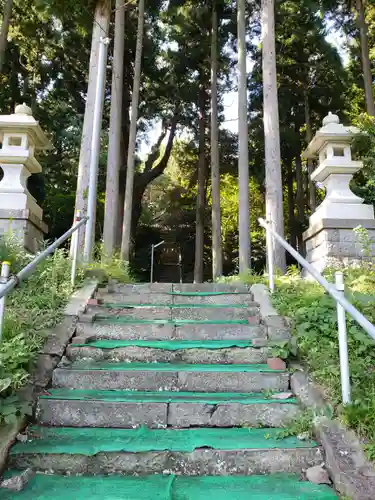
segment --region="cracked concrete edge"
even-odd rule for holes
[[[295,365],[296,370],[291,377],[291,387],[297,398],[304,407],[313,411],[317,416],[314,420],[314,433],[324,448],[325,454],[325,464],[336,489],[340,494],[353,500],[373,500],[375,487],[375,471],[373,465],[367,460],[361,444],[354,432],[349,430],[339,421],[332,418],[332,408],[325,398],[321,390],[310,378],[300,365]]]
[[[94,297],[98,289],[99,284],[99,280],[90,278],[85,280],[80,288],[75,291],[72,295],[63,313],[64,316],[78,316],[84,313],[86,309],[86,305],[89,299]]]
[[[291,331],[290,322],[276,311],[271,302],[269,289],[263,284],[255,284],[251,286],[250,290],[253,296],[253,300],[259,304],[260,316],[261,323],[264,324],[267,330],[267,335],[270,340],[275,341],[286,341],[290,339],[291,335]]]
[[[80,313],[85,311],[88,301],[96,294],[98,287],[98,281],[90,279],[84,281],[82,287],[73,293],[64,311],[62,321],[47,332],[46,341],[43,347],[39,352],[34,370],[31,375],[31,381],[35,392],[48,386],[52,378],[53,371],[59,363],[64,355],[67,346],[76,332],[76,327]]]

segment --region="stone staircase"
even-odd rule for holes
[[[247,499],[270,500],[326,500],[338,498],[331,488],[301,480],[302,471],[323,461],[322,451],[316,442],[291,436],[281,437],[280,430],[301,413],[296,401],[284,394],[290,391],[288,370],[274,370],[267,365],[268,352],[266,331],[260,320],[259,308],[245,286],[181,284],[125,285],[113,284],[101,292],[98,302],[91,304],[77,326],[77,334],[53,376],[52,388],[39,398],[35,425],[28,428],[28,441],[15,444],[10,455],[10,468],[14,471],[30,468],[40,473],[19,493],[0,493],[2,499],[34,499],[169,500],[243,500]]]

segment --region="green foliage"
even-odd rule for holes
[[[18,417],[25,415],[32,416],[32,407],[30,402],[24,401],[16,394],[13,394],[9,396],[4,398],[0,397],[0,426],[4,424],[12,424],[16,422]]]
[[[112,279],[117,281],[121,283],[129,283],[134,282],[129,266],[129,264],[121,260],[118,256],[115,256],[110,259],[104,257],[89,266],[89,271],[91,275],[99,275],[107,280]]]
[[[352,391],[353,404],[342,407],[341,402],[341,392],[339,360],[336,304],[320,285],[293,277],[278,278],[276,291],[273,296],[273,301],[280,314],[290,317],[294,323],[294,335],[298,345],[299,354],[316,380],[321,384],[341,417],[347,424],[369,440],[370,444],[375,444],[375,357],[374,342],[355,321],[347,317],[348,346]],[[375,272],[366,268],[344,269],[347,298],[373,323],[375,323]],[[334,268],[326,271],[327,281],[334,282]]]
[[[252,284],[266,283],[266,279],[263,275],[257,274],[251,271],[247,272],[249,273],[243,274],[236,274],[227,276],[223,276],[218,279],[218,283],[231,284],[243,284],[251,286]]]
[[[300,415],[287,424],[286,424],[284,429],[278,433],[278,438],[281,439],[291,436],[296,436],[303,440],[309,439],[313,437],[313,422],[314,416],[313,412],[306,410]]]
[[[61,317],[62,309],[66,303],[72,291],[70,280],[71,263],[65,250],[57,250],[54,254],[41,263],[33,274],[7,297],[2,341],[0,345],[0,424],[4,422],[8,423],[12,421],[18,416],[29,411],[26,403],[14,393],[23,387],[27,383],[35,356],[45,341],[45,331],[57,324]],[[16,273],[31,260],[32,256],[25,251],[12,238],[0,241],[0,260],[10,260],[12,273]]]

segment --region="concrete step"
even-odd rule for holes
[[[151,340],[166,340],[170,339],[187,340],[248,340],[261,338],[265,340],[266,336],[265,328],[261,325],[251,325],[247,323],[199,323],[181,324],[175,327],[175,322],[169,322],[160,323],[152,321],[148,323],[127,322],[125,323],[118,322],[115,318],[108,318],[105,320],[98,320],[85,322],[81,321],[77,324],[77,336],[94,339]]]
[[[154,391],[163,390],[210,392],[260,392],[264,390],[285,391],[289,388],[289,373],[285,371],[272,370],[265,364],[241,365],[207,365],[147,363],[119,363],[97,362],[92,363],[76,362],[68,366],[55,369],[53,376],[53,386],[62,388],[81,389],[114,390],[118,389]]]
[[[182,304],[217,305],[221,304],[226,305],[238,304],[249,305],[253,302],[252,294],[248,293],[232,293],[212,292],[216,294],[203,296],[194,294],[188,292],[184,293],[174,292],[176,293],[147,293],[141,294],[105,293],[99,293],[98,298],[101,302],[108,303],[146,304],[150,304],[177,305]]]
[[[146,293],[159,293],[182,292],[198,293],[201,292],[210,292],[249,293],[249,288],[247,285],[239,284],[229,284],[207,283],[198,284],[190,283],[186,283],[182,284],[178,283],[147,283],[125,284],[119,283],[114,281],[110,281],[107,288],[109,293],[139,294]]]
[[[76,500],[124,500],[124,492],[126,492],[126,500],[165,500],[169,499],[200,500],[249,500],[249,492],[251,492],[251,500],[333,500],[338,498],[333,490],[326,485],[315,485],[309,482],[302,481],[298,475],[292,475],[284,474],[268,476],[222,476],[192,477],[161,475],[152,475],[139,477],[115,476],[62,476],[46,474],[37,474],[26,486],[24,490],[18,493],[2,491],[2,500],[28,500],[32,499],[45,500],[65,500],[70,497]]]
[[[212,292],[240,293],[249,293],[249,289],[247,285],[240,284],[231,284],[209,283],[203,283],[199,284],[193,283],[184,283],[182,284],[173,284],[173,292],[180,292],[184,293],[189,292],[189,293]]]
[[[143,362],[175,363],[210,364],[239,364],[266,363],[268,356],[268,349],[264,347],[256,348],[251,341],[189,341],[174,340],[164,341],[156,340],[152,341],[138,340],[125,341],[121,340],[96,340],[81,344],[73,344],[67,347],[66,357],[71,361],[86,359],[98,361]]]
[[[97,297],[100,302],[109,303],[144,304],[155,304],[172,305],[174,300],[172,293],[154,293],[148,292],[146,293],[100,293]]]
[[[267,398],[263,394],[213,393],[159,392],[73,390],[67,389],[54,389],[39,399],[36,416],[38,423],[42,425],[76,427],[102,427],[133,428],[144,425],[151,428],[163,428],[169,426],[180,428],[195,427],[230,427],[247,426],[280,427],[286,425],[300,413],[295,399],[276,400],[277,397],[284,397],[284,394],[274,394]]]
[[[234,304],[230,306],[213,304],[204,305],[200,304],[180,305],[174,305],[170,306],[166,305],[107,303],[97,306],[89,307],[86,314],[101,318],[114,317],[140,320],[143,319],[149,320],[162,319],[175,321],[184,320],[232,320],[239,319],[246,320],[251,317],[253,324],[260,322],[259,317],[259,309],[257,303],[253,302],[247,305],[239,304]]]
[[[56,473],[71,474],[110,474],[119,473],[127,475],[164,474],[174,474],[188,476],[211,475],[240,475],[267,474],[279,472],[290,473],[299,473],[303,469],[319,464],[323,461],[321,450],[314,441],[299,441],[296,437],[279,438],[279,429],[220,428],[200,429],[148,429],[144,427],[137,429],[75,428],[58,428],[36,427],[29,430],[29,440],[24,443],[18,443],[11,449],[10,460],[11,466],[18,469],[30,468],[41,471],[52,470]]]
[[[159,293],[169,293],[173,291],[173,285],[170,283],[147,283],[127,284],[119,283],[115,281],[110,280],[107,287],[108,293],[120,293],[128,295],[129,294]]]

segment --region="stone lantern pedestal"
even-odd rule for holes
[[[48,229],[43,220],[43,212],[27,188],[27,180],[31,174],[42,172],[41,166],[34,156],[36,151],[50,147],[50,143],[37,122],[32,116],[31,109],[24,105],[16,106],[15,114],[0,117],[0,138],[2,145],[0,152],[0,167],[4,176],[0,182],[0,236],[11,235],[19,239],[27,250],[34,252],[38,250]]]
[[[306,250],[307,259],[321,273],[325,267],[341,265],[358,265],[364,260],[364,256],[356,234],[353,230],[360,225],[367,229],[374,242],[372,249],[375,257],[375,223],[373,206],[363,204],[364,200],[356,196],[350,189],[349,184],[354,174],[364,166],[361,161],[352,161],[351,150],[351,144],[353,137],[360,132],[354,127],[344,127],[337,116],[330,113],[323,121],[323,126],[317,133],[303,154],[303,159],[314,158],[319,158],[318,166],[311,175],[312,180],[321,184],[326,188],[326,196],[324,200],[314,213],[310,216],[309,227],[303,234]]]

